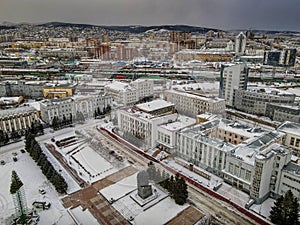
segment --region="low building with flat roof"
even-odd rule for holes
[[[284,144],[285,145],[292,148],[295,155],[299,157],[300,157],[300,123],[298,123],[286,121],[282,125],[278,127],[278,130],[284,133],[285,133]]]

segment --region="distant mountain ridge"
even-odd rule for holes
[[[157,31],[162,29],[172,31],[192,32],[201,33],[205,33],[209,31],[210,30],[215,31],[219,31],[218,29],[193,26],[187,25],[155,25],[151,26],[135,25],[117,26],[111,25],[113,26],[105,25],[101,25],[81,24],[72,23],[54,22],[51,22],[47,23],[41,24],[38,26],[55,27],[98,27],[109,30],[113,30],[117,31],[133,33],[143,33],[147,31],[152,30]]]

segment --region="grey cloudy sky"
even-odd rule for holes
[[[224,29],[249,29],[288,30],[295,30],[300,31],[300,0],[0,0],[0,21],[21,22],[34,22],[36,23],[54,21],[81,23],[86,23],[102,25],[128,25],[134,24],[149,25],[172,24],[184,24],[217,28]]]

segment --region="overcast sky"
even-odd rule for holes
[[[250,29],[287,30],[293,30],[300,31],[300,0],[0,0],[0,22],[6,21],[15,22],[32,22],[36,23],[53,21],[96,24],[99,25],[130,25],[134,24],[149,25],[174,24],[183,24],[225,29]]]

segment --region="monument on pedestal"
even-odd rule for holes
[[[149,180],[147,171],[140,171],[137,175],[137,180],[138,192],[138,196],[142,198],[143,199],[145,199],[152,195],[152,188],[150,184],[149,186]]]

